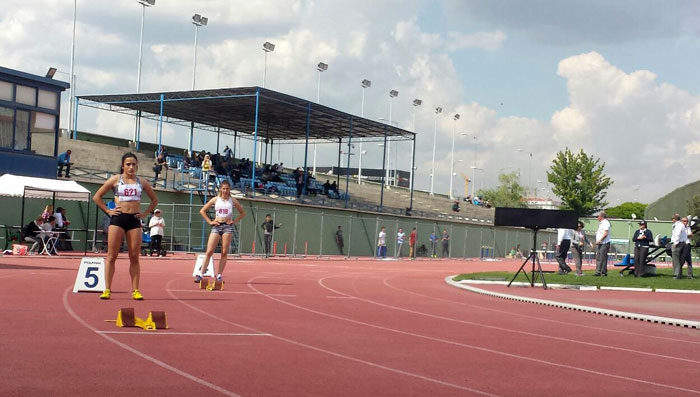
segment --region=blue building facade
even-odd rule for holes
[[[56,179],[56,159],[58,148],[60,105],[61,93],[70,87],[69,83],[8,68],[0,67],[0,175],[7,173],[18,175],[52,178]],[[54,138],[54,157],[36,154],[32,149],[32,134],[51,134]]]

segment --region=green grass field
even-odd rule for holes
[[[546,283],[557,284],[598,286],[640,288],[665,289],[694,290],[700,290],[700,278],[691,279],[685,278],[681,280],[677,280],[672,277],[672,268],[657,269],[657,275],[639,278],[632,276],[619,277],[619,269],[609,268],[607,277],[593,277],[594,271],[584,271],[584,276],[576,277],[573,272],[566,275],[559,275],[553,272],[544,272]],[[454,281],[469,280],[510,281],[515,273],[513,272],[483,272],[477,273],[462,274],[454,278]],[[522,272],[515,281],[519,281],[528,282]]]

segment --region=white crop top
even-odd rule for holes
[[[231,198],[227,200],[222,199],[221,197],[217,197],[215,204],[215,208],[216,218],[232,218],[233,208],[233,202]]]
[[[136,178],[136,183],[132,184],[126,184],[121,175],[118,183],[113,189],[115,197],[121,202],[134,201],[140,201],[142,192],[142,187],[139,177]]]

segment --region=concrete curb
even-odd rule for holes
[[[700,329],[700,322],[659,316],[613,310],[554,301],[534,298],[529,298],[520,296],[489,291],[469,285],[462,284],[453,280],[456,275],[445,277],[445,281],[448,285],[487,296],[516,301],[566,309],[604,315],[612,317],[622,318],[675,326],[687,328]]]

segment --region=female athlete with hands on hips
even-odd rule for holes
[[[141,221],[145,214],[150,214],[159,202],[150,184],[146,180],[142,181],[136,174],[138,170],[138,161],[135,155],[129,152],[122,156],[120,174],[110,177],[98,190],[93,197],[93,200],[100,209],[110,216],[110,225],[108,229],[108,251],[105,269],[106,276],[105,289],[99,299],[111,299],[111,286],[115,269],[115,263],[120,247],[125,236],[127,241],[130,264],[129,270],[133,289],[132,296],[133,300],[142,300],[143,297],[139,291],[140,271],[139,254],[140,256],[142,238]],[[113,190],[116,207],[111,211],[105,204],[102,198],[109,190]],[[146,193],[151,201],[148,209],[142,212],[140,208],[142,191]]]
[[[207,223],[212,224],[212,231],[208,240],[206,253],[203,264],[194,280],[196,282],[200,282],[207,269],[210,260],[221,238],[222,241],[221,255],[216,280],[222,282],[222,276],[227,260],[227,256],[232,238],[234,225],[238,223],[246,214],[240,203],[234,198],[230,196],[230,185],[228,181],[222,181],[220,186],[219,195],[213,198],[201,208],[200,213]],[[211,220],[206,212],[214,205],[215,213],[215,219]],[[238,212],[238,216],[233,220],[233,206]]]

